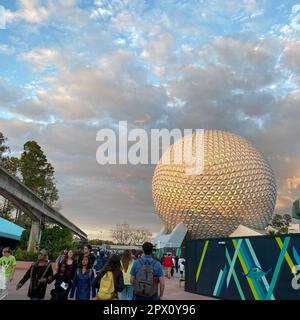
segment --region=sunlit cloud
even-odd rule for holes
[[[77,1],[20,0],[5,2],[6,10],[7,30],[0,30],[0,130],[9,138],[10,147],[19,153],[25,140],[34,139],[40,143],[54,165],[61,196],[62,212],[94,237],[102,230],[106,235],[113,224],[126,221],[131,224],[141,221],[156,233],[162,227],[152,205],[151,183],[154,167],[130,166],[104,167],[97,164],[95,156],[97,147],[96,132],[103,127],[114,128],[120,120],[127,120],[131,128],[214,128],[232,131],[250,139],[270,162],[276,175],[278,192],[277,210],[290,210],[291,202],[299,196],[300,188],[299,148],[300,62],[299,26],[300,22],[300,5],[294,1],[239,1],[170,1],[154,2],[137,0],[127,1]]]

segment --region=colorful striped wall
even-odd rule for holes
[[[290,234],[292,235],[231,238],[186,241],[186,257],[186,291],[226,299],[253,300],[300,299],[300,234]]]

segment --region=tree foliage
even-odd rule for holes
[[[9,148],[6,144],[7,138],[2,134],[4,133],[0,132],[0,164],[1,166],[5,166],[5,162],[7,159],[7,154],[8,154],[10,150]]]
[[[42,231],[41,241],[40,246],[41,249],[47,249],[50,259],[56,259],[60,252],[66,248],[71,249],[79,249],[79,245],[74,241],[72,233],[69,229],[57,226],[52,227],[45,227]],[[28,227],[23,233],[20,239],[20,243],[19,248],[22,250],[26,250],[29,239],[30,234],[30,230]]]
[[[108,240],[96,239],[91,239],[90,241],[89,239],[89,244],[92,245],[100,245],[98,246],[105,244],[113,244],[113,241]]]
[[[279,214],[275,214],[272,220],[270,226],[274,229],[267,232],[270,234],[286,234],[288,233],[290,224],[292,220],[291,216],[288,214],[281,215]]]
[[[7,138],[2,134],[4,133],[0,132],[0,166],[5,167],[3,168],[8,169],[9,159],[9,154],[10,150],[8,146],[6,144]],[[14,208],[10,202],[6,199],[4,197],[0,204],[0,216],[6,219],[11,220],[12,220],[12,217],[11,212]]]
[[[60,205],[56,202],[59,198],[54,177],[54,168],[48,161],[43,151],[36,141],[29,141],[24,144],[24,150],[20,159],[13,156],[9,156],[10,148],[6,145],[7,139],[0,131],[0,165],[4,167],[7,171],[21,181],[34,192],[50,205],[55,206]],[[30,218],[6,199],[4,197],[0,204],[0,216],[13,221],[13,213],[15,213],[15,222],[25,228],[30,226],[31,222]]]
[[[117,224],[115,228],[111,229],[111,235],[115,244],[126,245],[137,245],[150,240],[152,236],[152,234],[150,231],[143,227],[139,227],[131,226],[126,223],[122,223],[124,224]]]
[[[20,163],[20,169],[22,177],[23,183],[50,205],[53,205],[55,201],[59,198],[54,177],[54,170],[53,166],[49,163],[46,156],[41,148],[36,141],[29,141],[24,144],[24,150],[21,156]]]

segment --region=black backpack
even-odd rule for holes
[[[153,266],[154,266],[156,262],[154,259],[150,264],[149,262],[145,262],[143,259],[139,259],[141,265],[140,269],[137,274],[136,277],[134,284],[134,291],[136,296],[139,296],[149,298],[156,294],[157,290],[157,283],[154,282]]]

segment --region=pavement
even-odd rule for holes
[[[176,274],[170,279],[165,278],[165,282],[166,284],[165,289],[164,300],[214,300],[213,298],[195,294],[184,291],[184,286],[182,282],[180,285],[179,276]],[[23,287],[17,291],[16,286],[25,273],[26,272],[26,268],[30,266],[30,263],[18,263],[13,279],[11,283],[8,291],[8,295],[4,300],[28,300],[27,293],[29,284],[29,280]],[[54,282],[53,284],[48,285],[46,293],[45,300],[50,300],[50,291],[54,286]]]

